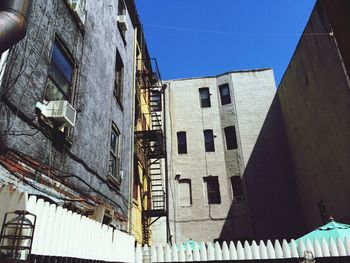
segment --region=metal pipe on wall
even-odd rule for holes
[[[2,53],[23,39],[26,34],[27,24],[28,19],[31,6],[33,0],[1,0],[0,5],[0,54]]]

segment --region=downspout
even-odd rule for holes
[[[25,37],[27,29],[27,23],[31,6],[33,0],[1,0],[0,5],[0,54],[2,53],[17,43]]]

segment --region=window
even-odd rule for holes
[[[210,97],[209,88],[201,88],[199,89],[201,105],[202,108],[211,107]]]
[[[117,26],[122,38],[124,45],[126,45],[126,39],[125,41],[127,29],[126,21],[125,16],[126,18],[126,9],[125,4],[123,0],[119,0],[118,3],[118,17]]]
[[[139,172],[139,168],[138,161],[136,155],[134,157],[134,172],[133,189],[133,198],[137,201],[138,201],[139,195],[140,177]]]
[[[51,60],[44,98],[46,101],[63,100],[71,101],[72,94],[72,90],[74,71],[74,62],[72,58],[68,54],[66,50],[57,38],[54,42],[51,56]]]
[[[124,79],[124,66],[120,55],[118,50],[116,50],[116,56],[115,73],[114,92],[114,96],[115,96],[120,106],[122,106],[123,87]]]
[[[223,84],[225,85],[220,85],[219,87],[221,102],[222,105],[225,105],[231,103],[230,91],[229,86],[228,84]]]
[[[204,130],[205,149],[206,152],[213,152],[215,151],[214,140],[213,131],[211,130]]]
[[[186,132],[180,131],[182,132],[177,132],[178,148],[178,154],[186,154],[187,152],[187,145],[186,136]]]
[[[179,182],[178,194],[179,196],[179,205],[182,206],[191,206],[192,204],[192,197],[191,180],[189,179],[180,179]]]
[[[225,136],[226,142],[227,150],[236,149],[238,148],[237,144],[237,140],[235,128],[234,126],[230,126],[225,128],[224,129]]]
[[[120,133],[117,127],[116,127],[113,123],[111,132],[110,149],[109,168],[109,174],[115,178],[119,184],[121,180],[119,170],[119,146],[120,142],[119,141]]]
[[[240,176],[232,176],[231,179],[231,184],[234,198],[234,202],[242,202],[243,200],[243,190],[242,181]]]
[[[204,177],[203,179],[207,189],[207,196],[208,204],[220,204],[221,202],[220,189],[219,185],[218,178],[217,176],[211,176],[207,177]]]

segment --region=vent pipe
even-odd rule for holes
[[[27,21],[29,16],[30,9],[33,0],[0,0],[0,54],[2,53],[23,39],[26,34]]]

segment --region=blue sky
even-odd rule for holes
[[[151,57],[157,58],[163,80],[181,78],[216,75],[227,71],[236,70],[272,67],[275,73],[276,85],[278,85],[290,60],[316,0],[219,0],[215,1],[203,0],[136,0],[137,9],[144,27],[147,42]]]

